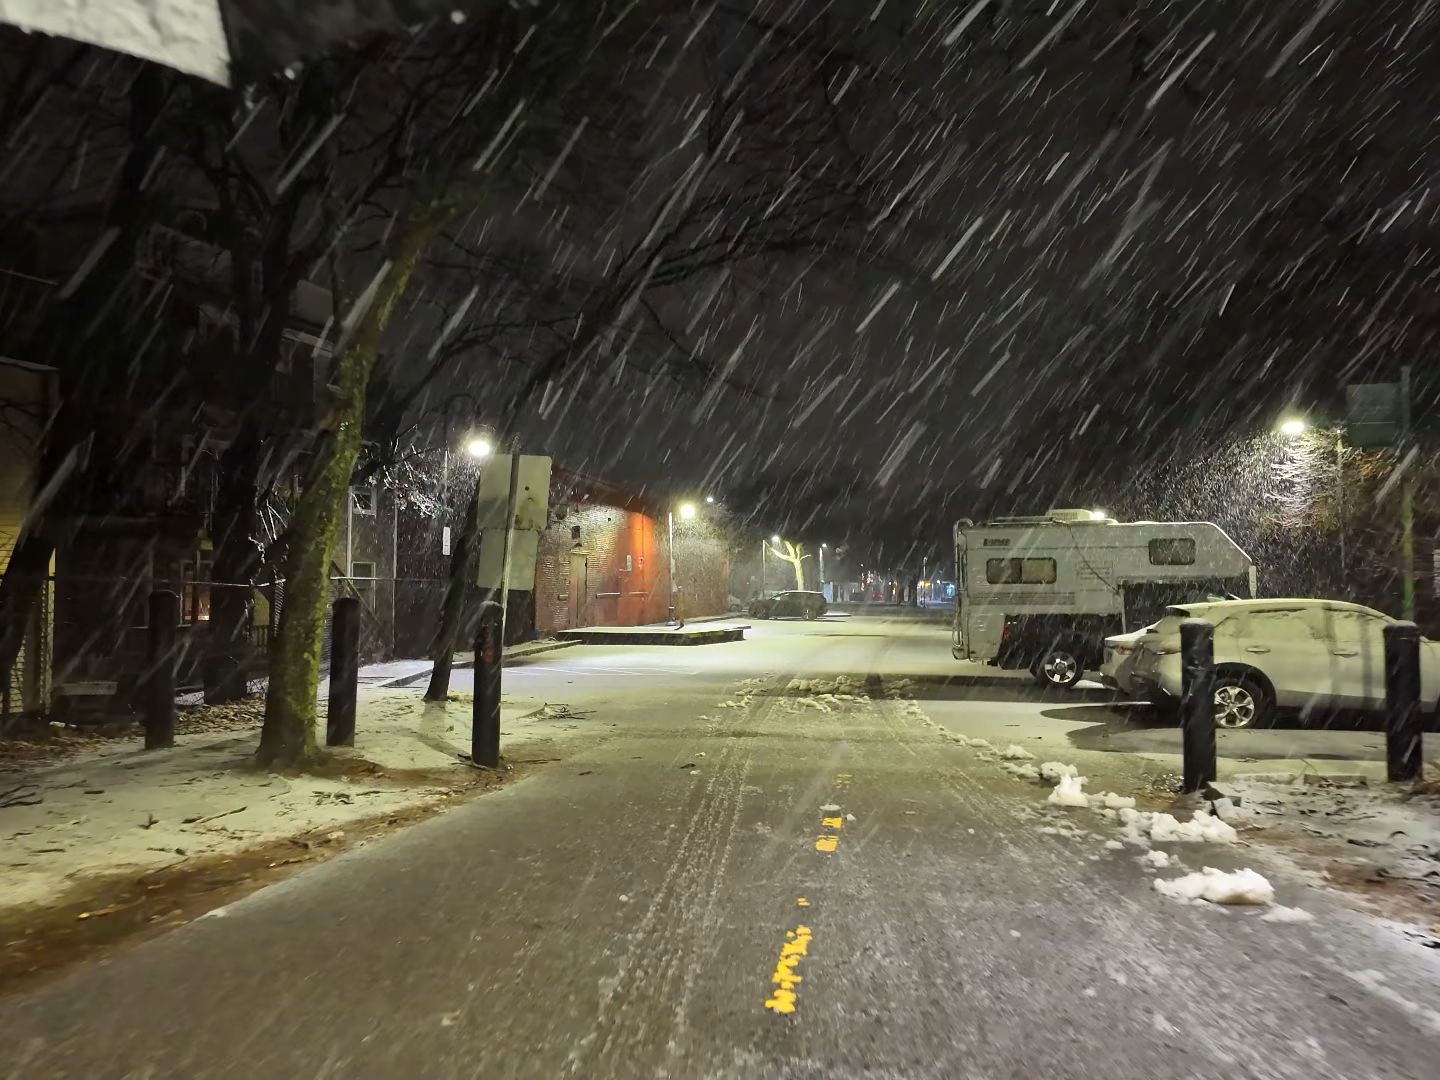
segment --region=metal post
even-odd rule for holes
[[[1183,793],[1198,792],[1217,777],[1217,756],[1214,702],[1213,625],[1204,619],[1186,619],[1181,626],[1182,680],[1182,713]]]
[[[1420,708],[1421,685],[1420,664],[1420,631],[1413,622],[1397,622],[1384,627],[1386,678],[1386,739],[1387,779],[1393,782],[1418,780],[1422,771],[1422,716]]]
[[[1347,600],[1351,597],[1347,573],[1346,546],[1346,513],[1343,468],[1344,458],[1343,427],[1337,427],[1336,438],[1336,473],[1335,494],[1337,509],[1338,535],[1338,550],[1340,575],[1339,586],[1341,593]]]
[[[518,435],[511,440],[511,455],[507,502],[507,516],[502,551],[502,577],[500,589],[501,621],[502,626],[501,645],[503,650],[503,625],[508,612],[508,591],[511,574],[514,551],[513,537],[517,511],[520,464],[520,441]]]
[[[471,759],[477,765],[497,769],[500,759],[500,710],[502,687],[503,637],[504,620],[502,607],[492,599],[481,603],[475,648],[475,690],[472,708]]]
[[[144,697],[145,749],[174,747],[176,714],[175,699],[175,673],[177,630],[180,619],[180,598],[175,592],[160,590],[151,593],[148,602],[147,669]]]
[[[761,551],[762,555],[761,564],[761,570],[759,586],[759,595],[763,600],[765,593],[765,583],[767,564],[767,541],[762,538],[761,545]]]
[[[676,596],[674,538],[673,511],[668,511],[667,516],[667,544],[669,563],[669,600],[667,614],[667,621],[673,625],[676,621]]]
[[[360,622],[360,603],[358,598],[345,596],[335,600],[332,609],[331,660],[329,675],[329,691],[326,740],[327,746],[353,746],[355,737],[358,685]]]
[[[819,578],[818,589],[823,595],[825,582],[824,555],[825,546],[822,542],[818,549],[818,574]]]
[[[1413,463],[1409,461],[1411,438],[1411,367],[1405,364],[1401,376],[1401,415],[1400,466],[1402,470],[1400,500],[1401,535],[1400,552],[1402,583],[1402,619],[1414,621],[1415,614],[1414,538],[1413,529],[1414,473]]]

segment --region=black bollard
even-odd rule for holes
[[[1213,625],[1204,619],[1187,619],[1181,624],[1183,793],[1197,792],[1216,777],[1217,755],[1214,698]]]
[[[334,601],[333,607],[326,744],[330,746],[354,746],[358,688],[360,613],[359,599],[352,597],[341,597]]]
[[[471,750],[473,764],[497,769],[500,761],[500,710],[502,686],[503,639],[503,612],[500,604],[494,601],[486,601],[481,605],[475,647],[475,691],[473,701]]]
[[[161,590],[150,593],[148,606],[147,669],[144,697],[145,749],[174,747],[176,712],[175,701],[175,673],[177,632],[180,619],[180,598],[175,592]]]
[[[1383,631],[1386,675],[1386,741],[1387,779],[1392,782],[1416,781],[1422,772],[1422,736],[1420,649],[1421,634],[1414,622],[1398,622],[1386,626]]]

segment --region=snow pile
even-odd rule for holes
[[[1303,909],[1279,905],[1275,905],[1261,917],[1262,921],[1280,923],[1306,923],[1314,920],[1314,915]]]
[[[1040,778],[1039,770],[1033,765],[1018,765],[1011,763],[1007,763],[1003,766],[1010,773],[1018,778],[1034,781],[1038,781]]]
[[[1132,843],[1149,841],[1166,842],[1197,842],[1234,843],[1238,837],[1236,829],[1204,810],[1197,810],[1189,822],[1181,822],[1170,814],[1143,812],[1128,808],[1119,808],[1118,813],[1123,824],[1123,838]]]
[[[971,748],[988,751],[993,751],[994,747],[989,741],[982,738],[973,738],[968,740],[968,744]]]
[[[1072,765],[1052,761],[1043,763],[1038,769],[1041,777],[1052,782],[1057,782],[1063,777],[1073,777],[1078,776],[1078,769]]]
[[[1055,789],[1051,792],[1047,800],[1049,804],[1066,807],[1088,807],[1089,801],[1082,788],[1086,778],[1070,775],[1060,777]]]
[[[1150,868],[1157,869],[1169,868],[1172,864],[1172,860],[1167,852],[1157,849],[1152,849],[1141,856],[1141,861]]]
[[[1034,755],[1018,745],[1012,743],[1005,747],[1000,753],[1000,757],[1005,760],[1014,761],[1029,761],[1034,759]]]
[[[1236,830],[1219,818],[1203,810],[1196,810],[1190,822],[1181,822],[1169,814],[1155,813],[1150,829],[1150,838],[1155,841],[1234,843],[1238,837]]]
[[[1113,792],[1106,792],[1092,797],[1092,805],[1115,811],[1122,809],[1134,809],[1137,801],[1131,797],[1125,797]]]
[[[1206,866],[1201,872],[1188,874],[1172,880],[1156,880],[1153,887],[1165,896],[1184,902],[1208,901],[1213,904],[1267,906],[1274,902],[1274,889],[1265,877],[1248,868],[1232,872],[1227,872]]]
[[[843,700],[859,700],[862,686],[849,676],[840,675],[832,679],[819,678],[815,679],[793,678],[787,685],[786,690],[790,693],[799,693],[838,697]]]

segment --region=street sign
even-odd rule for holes
[[[1378,383],[1374,384],[1353,384],[1346,387],[1347,405],[1345,439],[1350,446],[1359,448],[1392,446],[1398,443],[1404,424],[1404,398],[1401,383]]]
[[[482,530],[476,582],[481,588],[501,588],[505,555],[506,528],[512,523],[509,581],[505,583],[507,589],[525,591],[533,590],[539,537],[547,525],[551,462],[548,456],[520,455],[514,515],[507,514],[511,468],[511,454],[496,454],[486,460],[479,483],[479,522]]]

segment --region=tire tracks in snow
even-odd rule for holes
[[[743,692],[744,707],[721,710],[700,733],[708,748],[698,798],[692,791],[680,797],[687,816],[683,834],[669,851],[663,874],[637,927],[626,937],[615,975],[603,982],[595,1023],[584,1048],[571,1057],[571,1072],[625,1075],[625,1063],[643,1059],[652,1036],[661,1036],[674,1053],[689,1030],[689,1009],[698,975],[725,945],[717,932],[721,925],[721,903],[745,800],[746,781],[754,764],[751,746],[736,734],[743,725],[764,722],[779,704],[773,696]],[[665,1032],[656,1031],[657,1017],[669,1017]],[[758,685],[749,679],[747,689]]]

